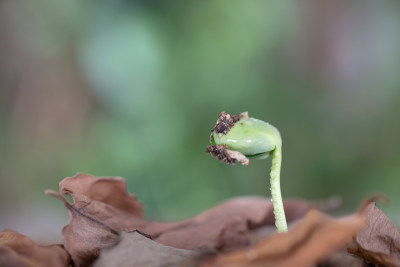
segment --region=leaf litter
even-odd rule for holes
[[[369,262],[378,266],[400,266],[400,233],[398,229],[382,211],[377,208],[375,202],[369,202],[363,209],[366,219],[366,226],[356,234],[354,238],[354,244],[348,248],[348,251],[365,259]]]
[[[70,262],[70,257],[62,245],[56,245],[42,246],[37,244],[27,236],[18,233],[11,230],[5,230],[0,233],[0,266],[16,266],[23,267],[46,266],[52,266],[56,267],[63,266],[68,266]]]
[[[103,250],[99,258],[94,265],[96,267],[119,266],[170,266],[194,266],[200,262],[201,258],[208,253],[205,251],[195,251],[183,249],[179,249],[168,246],[166,246],[154,241],[149,237],[139,231],[134,231],[132,232],[121,232],[118,240],[116,244]],[[209,253],[213,253],[210,250]]]
[[[351,240],[351,236],[361,229],[364,223],[364,219],[361,215],[357,215],[338,219],[333,219],[323,214],[316,210],[310,210],[302,221],[286,233],[278,234],[260,242],[252,247],[243,249],[220,255],[204,263],[202,267],[221,266],[280,266],[287,267],[292,266],[305,267],[321,261],[333,251],[340,248]]]
[[[274,224],[272,203],[263,198],[255,197],[242,197],[231,199],[204,212],[190,219],[179,222],[161,222],[145,220],[137,210],[141,210],[141,206],[134,196],[128,194],[124,180],[118,178],[96,177],[85,174],[78,174],[73,177],[65,178],[60,184],[60,194],[50,190],[45,193],[55,196],[63,201],[69,214],[69,221],[63,230],[66,250],[71,254],[73,261],[80,265],[86,265],[92,263],[98,256],[102,248],[106,247],[115,242],[120,231],[128,232],[137,230],[150,235],[159,243],[181,249],[197,249],[203,247],[208,247],[221,251],[227,251],[246,246],[250,243],[249,231],[263,225]],[[288,201],[287,205],[293,212],[292,219],[303,216],[313,205],[300,201]],[[120,199],[126,199],[131,205],[120,210],[120,205],[125,201],[111,202],[112,196],[117,194]],[[72,196],[73,204],[69,203],[61,194],[66,194]],[[87,187],[97,187],[94,195],[94,190]]]
[[[60,181],[60,193],[48,190],[45,193],[63,201],[69,216],[68,224],[62,230],[65,249],[59,245],[39,248],[52,248],[51,252],[59,261],[50,266],[69,266],[71,257],[73,266],[184,266],[367,266],[400,266],[399,232],[395,225],[372,202],[359,212],[349,216],[338,218],[330,217],[320,212],[336,205],[314,204],[300,200],[286,200],[284,204],[289,224],[289,232],[282,234],[276,234],[271,202],[265,198],[255,197],[239,197],[228,200],[207,210],[192,218],[178,222],[162,222],[146,220],[143,215],[143,208],[134,195],[128,193],[124,179],[117,177],[98,177],[80,173]],[[26,255],[20,252],[25,245],[19,245],[20,234],[9,235],[5,243],[4,232],[0,232],[0,266],[11,266],[15,262],[21,262],[17,266],[49,266],[47,262],[35,261],[33,265],[22,265],[31,260],[36,260],[35,255],[40,253]],[[69,203],[64,194],[71,196],[73,202]],[[39,246],[28,238],[32,247]],[[17,245],[6,245],[11,240]],[[51,259],[49,254],[45,259]]]

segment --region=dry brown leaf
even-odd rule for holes
[[[61,195],[56,192],[50,191],[46,191],[46,194],[54,196],[62,200],[66,207],[69,217],[69,221],[62,231],[64,238],[65,249],[69,252],[73,261],[76,266],[88,266],[98,257],[102,248],[113,245],[118,240],[118,232],[102,222],[84,214],[79,209],[72,205]]]
[[[265,198],[257,197],[239,197],[231,199],[213,207],[187,221],[184,221],[174,228],[164,232],[155,239],[159,243],[179,248],[194,249],[201,247],[206,246],[222,251],[228,251],[250,245],[250,231],[265,225],[274,225],[275,222],[273,212],[272,203]],[[298,218],[304,215],[307,211],[311,209],[312,205],[306,202],[297,200],[289,200],[284,202],[285,208],[293,212],[288,217],[290,221]]]
[[[151,233],[157,234],[157,231],[162,231],[169,227],[173,227],[176,223],[162,223],[151,221],[147,221],[142,218],[142,208],[135,198],[127,193],[125,181],[121,178],[99,177],[99,178],[89,175],[79,173],[73,177],[68,177],[60,182],[60,193],[70,195],[74,201],[72,205],[61,195],[55,192],[48,190],[46,194],[54,196],[62,200],[66,207],[69,217],[68,224],[63,228],[63,232],[65,247],[70,254],[75,264],[79,266],[84,266],[92,263],[98,256],[102,248],[109,246],[115,243],[120,231],[132,231],[136,229],[146,230],[149,228],[155,230]],[[117,200],[113,200],[114,196]]]
[[[250,248],[242,249],[218,256],[213,259],[205,261],[202,266],[204,267],[219,266],[230,266],[234,267],[243,266],[293,266],[300,267],[315,264],[322,260],[332,252],[346,244],[357,231],[363,226],[364,220],[361,215],[356,215],[339,219],[333,219],[313,209],[305,216],[304,220],[291,230],[289,232],[275,235],[270,238],[265,240]]]
[[[265,224],[266,219],[270,217],[272,212],[272,205],[263,198],[251,197],[241,197],[232,199],[214,207],[196,216],[189,220],[183,222],[177,227],[163,233],[155,239],[163,244],[179,248],[194,249],[205,246],[208,246],[221,251],[225,251],[247,246],[250,240],[249,234],[249,230],[253,229]]]
[[[363,259],[352,254],[348,253],[346,249],[341,249],[341,250],[333,252],[326,258],[321,262],[320,262],[316,265],[319,267],[371,267],[371,265],[367,264]]]
[[[179,222],[166,222],[148,221],[144,219],[136,212],[139,205],[126,191],[125,181],[117,177],[117,182],[110,178],[100,178],[83,174],[77,174],[76,176],[64,179],[60,184],[60,192],[71,196],[75,203],[71,204],[57,192],[47,191],[47,193],[60,199],[64,202],[69,214],[69,221],[63,230],[66,249],[71,255],[74,262],[79,265],[90,264],[98,256],[101,249],[115,243],[117,239],[118,232],[123,231],[129,232],[137,229],[142,232],[149,234],[159,243],[177,248],[190,249],[196,249],[205,246],[222,251],[227,251],[249,245],[249,231],[268,224],[274,224],[274,218],[271,202],[264,198],[256,197],[244,197],[232,199],[210,209],[193,218]],[[287,215],[289,220],[300,217],[313,206],[305,201],[285,201],[285,207],[289,211]],[[130,208],[126,208],[120,201],[114,201],[113,196],[123,199],[127,199]]]
[[[176,226],[178,223],[162,223],[155,221],[147,221],[142,216],[142,207],[135,197],[127,193],[125,180],[119,177],[96,177],[89,175],[79,173],[73,177],[67,177],[60,182],[60,193],[70,195],[73,200],[73,205],[79,212],[104,224],[117,231],[131,231],[138,229],[143,232],[150,233],[151,231],[152,236],[156,236],[168,229]],[[119,200],[112,200],[115,198]]]
[[[377,208],[375,203],[371,202],[362,210],[366,217],[366,225],[358,232],[354,238],[355,246],[348,247],[348,251],[365,259],[365,260],[378,266],[400,266],[400,234],[398,229],[382,211]]]
[[[195,266],[197,261],[199,260],[198,253],[193,251],[183,249],[179,249],[163,245],[156,242],[145,236],[141,233],[137,231],[128,233],[122,232],[117,244],[109,248],[102,250],[101,255],[94,265],[96,267],[121,266],[140,267],[145,266],[149,267],[170,266]]]
[[[60,266],[68,266],[70,262],[70,257],[61,245],[56,245],[42,246],[37,244],[32,240],[26,236],[10,230],[5,230],[0,233],[0,266],[10,266],[29,267],[52,266],[56,267]]]
[[[66,178],[61,181],[59,185],[60,194],[66,194],[70,195],[74,198],[79,198],[79,195],[83,195],[93,200],[99,201],[109,205],[117,209],[139,217],[143,217],[143,208],[134,195],[129,195],[127,191],[125,180],[119,177],[102,177],[96,178],[90,175],[78,173],[75,176]]]

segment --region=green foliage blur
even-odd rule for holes
[[[271,160],[252,161],[248,167],[224,165],[205,153],[211,130],[221,110],[233,114],[248,111],[251,116],[269,122],[280,130],[283,141],[283,165],[281,186],[284,197],[323,200],[335,195],[343,198],[343,204],[339,212],[353,212],[365,198],[376,193],[386,194],[390,199],[390,205],[381,207],[396,223],[400,224],[400,74],[400,4],[395,1],[149,1],[5,0],[0,3],[0,210],[0,227],[12,228],[26,210],[43,207],[56,216],[66,216],[61,203],[42,194],[46,188],[58,190],[58,183],[62,178],[82,172],[100,176],[120,176],[126,178],[129,190],[143,202],[148,219],[175,220],[186,218],[228,198],[243,195],[269,196],[268,176]]]

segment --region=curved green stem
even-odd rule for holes
[[[271,193],[273,206],[273,210],[275,217],[275,224],[279,233],[283,232],[287,232],[287,224],[282,199],[280,185],[280,175],[282,156],[282,151],[281,144],[274,149],[272,157],[272,163],[270,177]]]

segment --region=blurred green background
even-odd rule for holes
[[[161,220],[179,220],[193,215],[228,198],[241,195],[267,196],[270,161],[252,161],[249,167],[223,165],[205,153],[210,131],[221,110],[235,115],[246,110],[252,116],[269,122],[280,130],[283,140],[282,192],[284,197],[320,200],[335,195],[343,198],[342,213],[355,211],[364,198],[376,193],[383,193],[390,197],[390,205],[381,207],[392,220],[400,225],[400,74],[400,1],[154,1],[2,0],[0,7],[0,228],[11,228],[37,239],[58,235],[67,218],[63,205],[58,200],[42,195],[45,189],[58,189],[58,183],[62,178],[83,172],[99,176],[121,176],[126,178],[129,191],[136,194],[145,207],[146,217]]]

